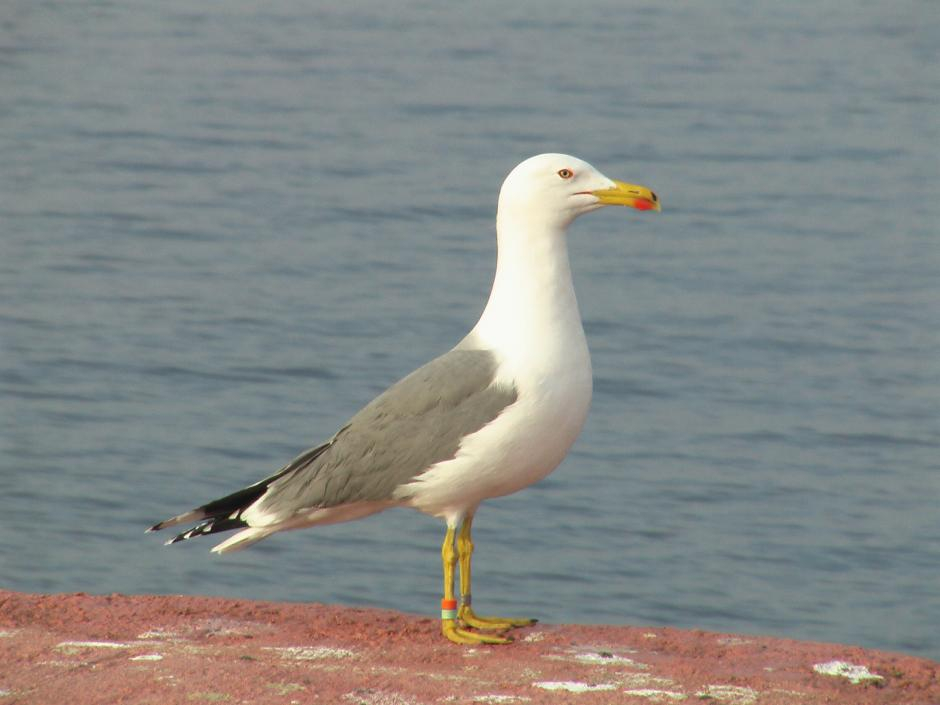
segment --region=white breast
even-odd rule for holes
[[[591,363],[571,278],[564,230],[535,232],[531,237],[503,238],[501,229],[497,272],[490,298],[478,324],[458,347],[493,350],[500,363],[495,384],[514,385],[518,395],[517,401],[485,427],[464,439],[455,458],[438,464],[408,487],[414,494],[409,504],[427,513],[457,522],[484,499],[515,492],[545,477],[562,461],[584,425],[592,395]]]

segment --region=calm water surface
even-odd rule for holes
[[[595,366],[595,403],[583,436],[559,471],[527,492],[485,504],[477,523],[477,600],[489,610],[561,621],[674,625],[854,643],[940,657],[940,291],[937,2],[503,3],[360,3],[352,10],[315,2],[9,2],[0,11],[0,586],[15,590],[206,594],[383,606],[433,615],[439,592],[440,522],[402,509],[346,525],[280,536],[230,558],[210,558],[208,540],[167,549],[142,529],[158,520],[258,479],[334,430],[385,386],[455,343],[477,319],[488,292],[494,264],[493,214],[499,182],[520,159],[543,151],[571,151],[613,176],[655,187],[666,207],[661,216],[609,209],[579,220],[571,234],[573,268]]]

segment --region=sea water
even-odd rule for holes
[[[45,3],[11,0],[0,11],[0,585],[14,590],[203,594],[378,606],[434,615],[440,591],[439,521],[400,509],[358,522],[277,536],[241,554],[213,558],[208,539],[164,549],[146,526],[260,479],[324,438],[386,386],[455,343],[475,323],[489,291],[495,259],[494,210],[500,181],[516,163],[537,152],[564,151],[586,158],[611,177],[651,186],[663,200],[661,215],[612,208],[580,219],[569,233],[572,264],[595,369],[595,404],[582,436],[558,472],[526,492],[484,504],[475,523],[475,598],[481,610],[559,622],[668,625],[854,643],[940,658],[940,258],[938,254],[938,4],[926,2],[516,3],[363,3],[277,2]]]

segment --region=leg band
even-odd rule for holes
[[[457,619],[457,600],[453,599],[441,599],[441,619]]]

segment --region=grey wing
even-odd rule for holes
[[[421,474],[434,464],[454,457],[462,439],[478,430],[494,419],[517,398],[516,389],[495,384],[497,362],[493,353],[483,350],[452,350],[426,364],[392,386],[357,413],[326,446],[325,450],[306,462],[297,463],[270,485],[255,507],[275,521],[284,521],[299,511],[360,502],[376,502],[394,499],[396,489]]]

